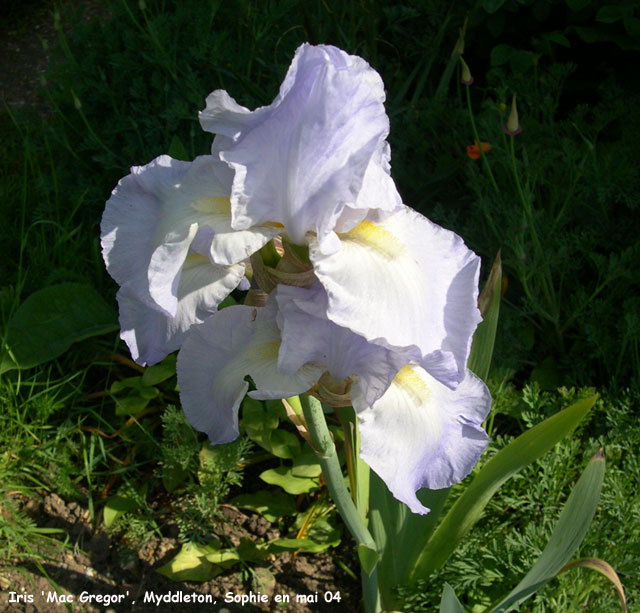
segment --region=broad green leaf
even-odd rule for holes
[[[215,547],[199,545],[195,543],[184,543],[179,553],[168,563],[157,569],[157,572],[174,581],[206,581],[210,579],[214,576],[214,564],[208,560],[207,556],[215,552]]]
[[[254,511],[262,515],[270,522],[275,522],[280,518],[284,516],[292,516],[296,514],[296,508],[294,499],[289,495],[282,492],[273,492],[266,490],[260,490],[251,494],[243,494],[235,497],[230,502],[237,507]]]
[[[189,473],[181,468],[177,467],[169,467],[165,466],[162,470],[162,482],[167,492],[171,493],[186,481]]]
[[[479,297],[478,304],[483,320],[478,326],[474,335],[468,363],[468,368],[481,378],[486,381],[489,373],[494,347],[499,314],[502,285],[501,253],[498,252],[486,283]]]
[[[313,519],[310,526],[305,531],[303,538],[277,539],[269,542],[269,549],[275,551],[284,549],[304,551],[311,553],[317,553],[325,551],[340,544],[343,530],[342,524],[337,523],[338,520],[336,516],[326,516]],[[299,523],[305,520],[305,515],[299,515],[293,527],[298,527]]]
[[[145,409],[149,403],[151,399],[143,397],[136,393],[131,393],[125,396],[115,398],[116,404],[116,415],[137,415]]]
[[[275,410],[270,410],[264,403],[254,399],[246,397],[242,404],[242,423],[249,438],[271,453],[271,446],[270,442],[271,434],[278,426],[279,422],[279,418]]]
[[[271,449],[271,453],[277,457],[284,459],[293,459],[301,453],[300,439],[294,434],[285,430],[279,429],[272,431],[271,436],[269,441]]]
[[[121,517],[124,513],[135,510],[139,507],[138,502],[132,498],[129,498],[118,495],[111,496],[106,502],[103,511],[103,518],[104,524],[107,529],[112,527],[119,517]]]
[[[143,383],[147,386],[154,386],[176,375],[176,368],[177,354],[171,354],[159,363],[149,367],[145,371],[142,376]]]
[[[558,574],[580,546],[589,528],[596,510],[605,473],[604,453],[600,450],[592,459],[573,489],[562,511],[545,549],[530,570],[516,587],[493,609],[493,613],[504,613],[521,603]]]
[[[91,286],[79,283],[62,283],[36,292],[27,298],[18,308],[8,324],[6,339],[7,347],[17,366],[21,368],[29,368],[53,359],[61,355],[74,343],[90,337],[116,331],[119,327],[115,311],[101,298]],[[6,371],[11,368],[11,362],[7,359],[3,359],[3,367]]]
[[[285,538],[272,541],[269,544],[269,550],[274,552],[285,551],[299,551],[309,553],[320,553],[329,549],[331,545],[324,543],[320,543],[308,538],[302,538],[298,539],[294,538]]]
[[[116,403],[116,414],[121,415],[135,415],[144,410],[151,400],[159,395],[159,391],[154,387],[150,387],[144,384],[142,376],[136,376],[117,381],[112,384],[110,391],[114,396]]]
[[[464,610],[453,589],[449,584],[445,583],[440,606],[439,613],[464,613]]]
[[[609,24],[622,19],[633,12],[631,8],[620,5],[609,5],[605,6],[602,6],[598,11],[596,15],[596,21]]]
[[[505,4],[506,0],[482,0],[482,6],[485,10],[487,12],[491,14],[496,12]]]
[[[267,470],[260,474],[260,478],[267,483],[282,487],[287,493],[295,495],[309,492],[319,487],[319,478],[305,478],[293,476],[291,468],[283,466],[282,467]]]
[[[409,572],[409,583],[414,584],[419,578],[426,578],[443,565],[464,537],[480,518],[484,509],[493,495],[506,480],[540,457],[575,428],[596,402],[597,396],[579,401],[522,434],[489,460],[476,475],[471,483],[458,498],[417,558]]]
[[[506,64],[514,50],[510,45],[504,44],[499,44],[494,47],[491,52],[490,57],[490,63],[492,67],[496,66],[500,66]]]
[[[293,459],[292,472],[293,476],[300,477],[319,477],[322,471],[322,469],[318,461],[318,456],[312,451],[305,451]]]
[[[543,35],[543,38],[562,46],[569,48],[571,47],[571,43],[565,36],[558,32],[550,32]]]
[[[112,384],[110,390],[113,395],[125,390],[132,390],[139,394],[142,397],[150,400],[158,396],[159,392],[155,387],[151,387],[145,384],[142,377],[136,376],[117,381]]]

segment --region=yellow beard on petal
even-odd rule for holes
[[[282,341],[271,341],[269,342],[250,346],[244,353],[246,358],[251,361],[260,362],[273,360],[277,361],[279,349]]]
[[[366,247],[372,248],[389,258],[395,258],[404,251],[405,245],[394,234],[380,226],[369,221],[365,220],[347,232],[339,235],[342,240],[351,241],[358,243]]]
[[[191,206],[197,211],[213,215],[220,215],[231,216],[231,210],[230,199],[227,197],[206,197],[204,198],[200,198],[191,203]]]
[[[419,405],[426,403],[429,399],[431,395],[431,391],[423,378],[419,376],[411,365],[406,365],[399,371],[393,381],[393,384],[400,386],[406,392],[414,398]]]

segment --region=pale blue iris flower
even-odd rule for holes
[[[123,337],[137,362],[152,364],[179,347],[178,374],[183,407],[191,425],[207,433],[214,444],[230,441],[238,435],[238,408],[249,387],[245,379],[250,376],[256,388],[248,394],[258,399],[285,398],[311,390],[321,397],[334,383],[353,405],[360,423],[362,457],[387,484],[392,493],[417,513],[428,512],[414,495],[420,487],[444,488],[467,476],[488,441],[481,427],[491,401],[485,385],[466,368],[472,336],[480,318],[477,307],[479,260],[455,234],[434,224],[402,203],[390,175],[390,151],[385,140],[390,126],[383,105],[385,97],[381,78],[365,61],[333,47],[304,45],[299,48],[273,104],[251,111],[239,105],[225,91],[213,91],[199,120],[204,129],[216,133],[211,154],[187,163],[162,156],[146,166],[136,168],[119,183],[108,202],[101,227],[103,251],[108,270],[121,287],[118,296]],[[236,287],[246,289],[246,260],[278,234],[287,242],[308,248],[311,278],[298,287],[280,284],[270,294],[264,306],[233,306],[217,311],[218,304]]]

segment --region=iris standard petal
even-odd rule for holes
[[[369,407],[356,386],[352,390],[353,405],[359,420],[361,443],[360,456],[381,478],[395,497],[406,504],[414,512],[422,514],[429,512],[416,497],[417,490],[423,487],[434,489],[446,488],[467,477],[488,443],[488,438],[481,425],[490,410],[491,396],[481,380],[468,371],[455,391],[441,384],[420,367],[411,364],[400,371],[383,397]]]
[[[455,387],[464,375],[473,332],[481,318],[477,305],[480,259],[466,247],[460,237],[438,226],[408,207],[404,206],[396,212],[385,217],[374,214],[347,232],[340,234],[340,248],[332,254],[323,253],[316,240],[310,243],[310,256],[316,275],[328,293],[328,317],[338,325],[348,328],[372,342],[393,350],[413,348],[413,359],[450,387]]]
[[[150,365],[159,362],[170,353],[180,348],[187,332],[190,327],[203,321],[215,311],[218,304],[237,286],[244,277],[244,265],[238,264],[228,267],[212,265],[208,258],[192,253],[186,258],[177,289],[177,306],[175,316],[170,316],[154,302],[149,294],[145,297],[133,291],[129,285],[124,285],[117,294],[120,315],[121,337],[127,344],[134,360],[143,365]]]
[[[370,405],[382,396],[399,370],[411,360],[404,352],[393,352],[380,346],[368,342],[361,336],[328,320],[326,316],[327,302],[326,292],[318,282],[309,289],[280,285],[275,291],[279,309],[277,318],[282,340],[280,348],[278,365],[281,372],[295,372],[305,364],[316,364],[327,370],[333,379],[341,381],[353,375],[357,376],[362,394]]]
[[[282,223],[292,241],[302,245],[307,231],[315,232],[321,244],[328,238],[345,205],[356,207],[364,176],[372,159],[379,163],[386,150],[384,140],[388,132],[388,119],[384,110],[384,87],[379,75],[362,59],[330,46],[312,46],[305,44],[298,49],[277,97],[270,106],[258,109],[250,115],[225,94],[214,91],[201,115],[201,122],[207,129],[233,139],[234,143],[219,154],[235,171],[231,200],[234,229],[245,229],[268,222]]]
[[[198,430],[206,432],[213,444],[228,442],[238,436],[238,407],[248,388],[245,378],[249,374],[258,389],[248,394],[255,398],[282,398],[300,394],[313,386],[323,371],[312,365],[305,365],[296,372],[287,374],[281,372],[276,365],[280,343],[280,333],[275,320],[277,307],[272,298],[265,307],[234,306],[225,308],[208,318],[203,324],[192,327],[182,346],[178,358],[178,380],[182,405],[189,423]]]

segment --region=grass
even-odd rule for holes
[[[44,91],[48,114],[16,108],[0,111],[0,212],[3,222],[0,250],[0,318],[3,334],[19,306],[41,288],[69,281],[88,283],[112,306],[116,287],[106,275],[99,250],[99,223],[106,198],[130,165],[144,164],[163,152],[185,160],[208,152],[211,138],[200,129],[196,116],[209,92],[222,87],[250,109],[271,102],[296,46],[304,41],[332,43],[366,58],[384,76],[391,127],[393,174],[406,202],[464,237],[488,265],[501,247],[508,285],[504,298],[493,375],[506,382],[495,387],[494,452],[516,433],[566,404],[573,392],[540,393],[566,385],[595,385],[607,391],[580,433],[509,483],[492,503],[481,524],[432,585],[405,596],[411,607],[434,607],[445,579],[470,601],[489,601],[498,582],[515,582],[543,544],[567,490],[591,453],[604,444],[609,467],[600,510],[580,554],[603,557],[616,567],[637,604],[638,511],[637,388],[640,363],[638,285],[638,174],[635,151],[640,129],[635,109],[638,95],[605,53],[609,77],[589,89],[595,100],[582,99],[575,79],[585,73],[578,63],[585,42],[572,37],[573,56],[548,35],[558,23],[541,21],[539,36],[517,43],[505,29],[506,51],[501,39],[482,40],[483,26],[496,29],[494,16],[464,3],[448,8],[437,2],[306,2],[282,0],[200,3],[111,1],[107,17],[86,20],[73,6],[54,16],[59,39]],[[109,500],[119,497],[131,502],[112,527],[134,544],[164,530],[163,514],[150,504],[155,496],[172,496],[183,510],[182,538],[207,539],[196,526],[214,520],[217,502],[224,500],[242,475],[207,483],[197,456],[202,441],[179,420],[174,375],[148,385],[113,334],[79,342],[59,358],[30,369],[5,371],[0,382],[0,480],[4,503],[0,515],[0,551],[6,560],[39,559],[55,542],[24,513],[21,501],[48,492],[87,503],[93,523],[99,524]],[[592,611],[616,610],[615,600],[604,580],[580,569],[566,574],[531,601],[530,611],[577,610],[587,601]],[[468,92],[458,82],[458,62],[451,55],[466,9],[470,10],[465,56],[477,81]],[[481,139],[492,142],[486,161],[494,178],[463,152],[473,140],[469,108]],[[523,132],[512,142],[502,133],[507,104],[516,90]],[[241,462],[273,465],[273,455],[256,448]],[[528,15],[503,7],[494,14],[525,23]],[[245,447],[224,466],[233,470],[248,451]],[[184,440],[194,447],[183,458]]]

